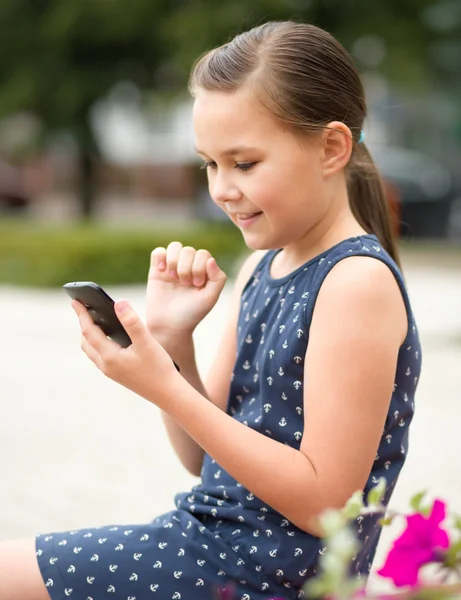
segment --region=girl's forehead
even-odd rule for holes
[[[253,97],[244,91],[227,92],[199,90],[195,97],[193,111],[193,121],[199,149],[207,140],[215,139],[218,135],[226,138],[226,145],[263,145],[268,138],[278,134],[278,129],[282,129],[276,118]]]

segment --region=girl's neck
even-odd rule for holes
[[[284,247],[282,251],[277,254],[272,264],[271,271],[271,276],[275,278],[281,278],[290,273],[313,258],[344,240],[356,236],[368,234],[360,225],[356,220],[349,208],[331,223],[324,221],[319,223],[311,229],[300,239]]]

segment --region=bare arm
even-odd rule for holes
[[[207,376],[205,384],[201,380],[196,363],[194,343],[192,335],[176,336],[167,336],[153,332],[154,336],[178,365],[184,378],[201,396],[209,401],[221,411],[226,411],[232,371],[235,364],[237,324],[241,292],[265,252],[254,252],[243,263],[235,282],[229,313],[220,344],[216,353],[216,357]],[[174,417],[162,410],[162,416],[171,444],[185,468],[193,475],[199,476],[203,462],[204,450],[176,421]]]
[[[407,324],[405,306],[398,286],[390,270],[381,262],[363,257],[351,257],[335,266],[324,282],[316,303],[310,333],[309,348],[306,354],[304,400],[305,427],[303,440],[299,451],[256,432],[226,414],[186,384],[175,397],[168,398],[168,412],[206,452],[234,477],[257,496],[304,530],[319,536],[316,518],[325,508],[342,506],[356,489],[363,489],[370,472],[383,429],[392,391],[399,348],[405,336]],[[203,419],[208,422],[207,429],[203,428]],[[360,412],[360,422],[355,416]]]

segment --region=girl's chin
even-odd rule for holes
[[[243,236],[246,246],[250,249],[255,251],[258,250],[272,250],[279,249],[280,246],[275,245],[268,240],[263,238],[262,236],[243,234]]]

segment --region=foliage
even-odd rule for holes
[[[341,0],[312,0],[305,2],[298,0],[254,0],[250,5],[244,0],[234,0],[223,5],[212,0],[204,0],[200,2],[183,2],[177,10],[171,11],[165,20],[166,33],[174,50],[174,59],[186,71],[190,68],[192,59],[207,49],[223,43],[234,34],[268,20],[294,19],[313,23],[332,33],[350,51],[354,54],[354,44],[359,38],[372,36],[383,42],[385,51],[382,62],[379,66],[379,71],[405,88],[423,85],[431,71],[431,65],[427,58],[427,48],[431,42],[439,37],[439,32],[435,32],[424,17],[426,9],[438,3],[433,0],[411,0],[371,3],[364,0],[354,0],[348,3]],[[359,60],[359,67],[367,68],[368,64]]]
[[[49,127],[79,127],[82,116],[86,117],[90,107],[119,81],[130,80],[145,89],[171,88],[180,89],[185,84],[192,61],[205,49],[222,43],[233,34],[266,20],[295,18],[312,22],[329,30],[350,49],[359,37],[372,33],[383,39],[388,49],[383,68],[395,78],[413,82],[427,67],[426,46],[437,34],[423,18],[423,9],[438,4],[432,0],[410,0],[370,4],[364,0],[356,0],[346,3],[341,0],[298,2],[294,0],[256,0],[249,5],[245,0],[236,0],[223,4],[208,0],[193,2],[179,0],[172,5],[164,0],[133,0],[128,3],[118,0],[95,2],[88,0],[21,0],[13,3],[3,0],[0,5],[0,115],[21,109],[30,109],[39,114]]]
[[[246,250],[239,231],[232,226],[214,224],[212,228],[197,223],[182,231],[170,229],[143,230],[119,230],[95,226],[45,227],[0,224],[0,282],[5,283],[45,287],[60,286],[69,281],[84,280],[94,281],[102,285],[113,284],[140,283],[146,281],[151,251],[158,246],[166,246],[178,237],[183,244],[208,249],[218,261],[219,265],[231,275],[235,262]]]
[[[410,499],[411,514],[405,515],[392,511],[386,511],[386,507],[380,503],[386,489],[386,481],[382,477],[376,486],[369,493],[365,503],[361,491],[356,492],[342,510],[329,510],[322,515],[321,524],[325,533],[324,541],[329,550],[320,560],[321,574],[306,584],[307,597],[326,597],[337,600],[365,598],[369,597],[356,580],[350,577],[349,566],[352,557],[357,551],[360,545],[350,525],[350,521],[361,515],[376,513],[384,515],[380,522],[382,526],[390,525],[394,519],[405,518],[406,528],[394,542],[388,553],[383,566],[377,572],[380,576],[391,579],[393,583],[402,592],[375,597],[390,600],[395,597],[413,600],[425,598],[435,600],[461,597],[461,517],[452,514],[450,531],[444,523],[447,515],[445,502],[437,498],[431,503],[424,502],[425,492],[419,492]],[[422,568],[429,565],[438,566],[437,579],[425,582],[421,575]]]
[[[98,149],[91,123],[91,109],[120,82],[131,82],[141,90],[168,93],[184,90],[192,62],[206,49],[223,43],[234,34],[267,20],[293,19],[312,22],[332,32],[355,56],[361,68],[375,68],[406,87],[418,85],[429,80],[428,75],[443,72],[432,60],[427,51],[434,39],[442,42],[437,55],[456,44],[458,29],[440,27],[444,14],[443,8],[451,0],[406,0],[372,3],[362,0],[345,1],[341,0],[255,0],[250,4],[245,0],[233,0],[224,3],[213,0],[177,0],[173,3],[162,0],[103,0],[96,2],[89,0],[0,0],[0,118],[21,111],[32,114],[40,120],[44,140],[51,133],[62,130],[71,134],[79,149],[80,193],[84,215],[91,215],[95,165],[98,158]],[[376,43],[384,49],[376,65],[370,63]],[[362,39],[362,51],[354,43]]]
[[[319,557],[320,574],[308,581],[304,589],[306,598],[332,600],[459,600],[461,596],[461,516],[451,515],[451,532],[443,523],[446,519],[446,504],[438,498],[430,504],[423,502],[426,492],[416,493],[410,500],[411,514],[405,515],[387,509],[381,503],[387,485],[385,478],[380,478],[378,484],[369,491],[365,501],[364,494],[360,490],[353,494],[346,506],[340,510],[329,509],[320,516],[320,523],[324,532],[323,541],[328,550]],[[397,591],[373,596],[367,595],[362,583],[350,574],[350,565],[354,555],[360,550],[360,543],[351,524],[360,515],[383,514],[380,524],[384,526],[391,524],[394,519],[405,517],[406,529],[394,542],[378,574],[393,580]],[[428,565],[435,565],[439,568],[436,580],[428,582],[421,579],[421,570]],[[236,600],[231,583],[225,588],[218,590],[217,600]],[[285,600],[272,597],[267,600]]]

